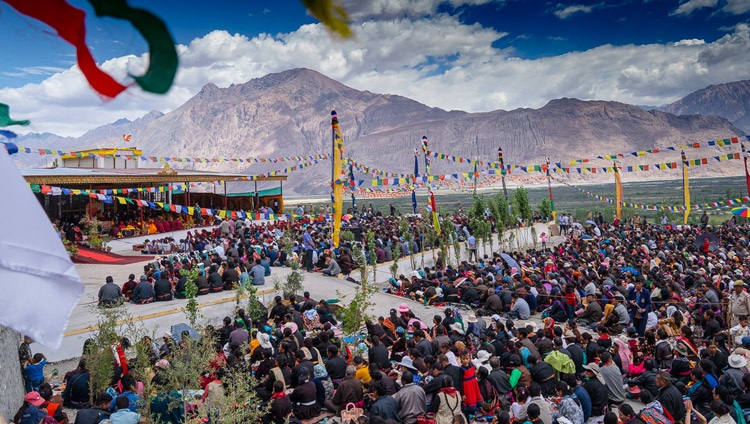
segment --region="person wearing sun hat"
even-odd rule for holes
[[[728,359],[728,367],[724,372],[719,381],[720,384],[726,386],[727,388],[733,396],[738,396],[744,392],[744,388],[743,379],[748,362],[744,356],[736,354],[731,354]]]
[[[450,337],[451,341],[455,342],[464,339],[465,332],[461,324],[456,322],[450,325],[451,334]]]
[[[598,364],[593,362],[583,366],[587,379],[583,386],[591,399],[592,407],[591,417],[599,417],[604,415],[604,411],[608,403],[608,391],[606,387],[604,378],[601,374]]]

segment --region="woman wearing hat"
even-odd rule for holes
[[[587,380],[583,386],[591,399],[591,417],[599,417],[604,415],[604,410],[608,403],[608,391],[606,387],[604,378],[601,374],[599,366],[594,361],[588,364],[583,366]]]

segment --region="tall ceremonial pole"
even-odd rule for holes
[[[683,171],[683,198],[685,207],[683,219],[683,224],[687,224],[690,212],[691,204],[689,185],[689,181],[688,164],[684,150],[681,152],[681,156]]]
[[[428,145],[428,140],[426,136],[423,136],[421,142],[422,140],[422,147],[424,155],[425,167],[425,172],[428,185],[429,189],[428,193],[429,197],[429,208],[431,211],[433,222],[433,226],[437,234],[441,234],[441,230],[435,199],[431,184],[429,182],[430,167],[429,156],[430,153]]]
[[[621,220],[622,210],[623,195],[623,191],[621,179],[617,162],[613,158],[613,166],[615,179],[616,209],[616,216],[618,220]]]
[[[507,172],[504,166],[504,159],[503,152],[501,146],[498,149],[498,162],[501,175],[502,186],[505,199],[508,206],[508,215],[510,216],[512,211],[507,189],[506,185],[505,176]]]
[[[746,180],[747,190],[748,196],[750,196],[750,173],[747,166],[748,159],[744,144],[745,143],[741,143],[743,161]]]
[[[356,207],[355,189],[357,185],[355,180],[354,178],[353,163],[349,157],[348,164],[349,162],[349,183],[351,192],[352,208],[354,211]]]
[[[547,163],[546,173],[548,184],[549,198],[551,205],[551,207],[552,221],[556,221],[556,213],[554,205],[553,193],[551,184],[550,165],[550,158],[546,156],[546,165]]]
[[[419,173],[419,169],[418,150],[416,147],[414,150],[414,178],[412,182],[412,189],[411,193],[412,199],[413,213],[416,214],[417,212],[417,205],[418,207],[417,201],[416,192],[415,192],[417,180]]]
[[[478,171],[477,167],[478,161],[475,157],[474,162],[474,168],[473,177],[474,181],[473,190],[473,196],[476,196],[477,189]]]
[[[336,111],[332,109],[331,114],[332,136],[332,181],[331,179],[332,190],[333,228],[332,241],[335,247],[339,247],[339,242],[341,225],[343,204],[343,186],[346,179],[343,170],[343,165],[344,143],[340,130],[338,121]]]

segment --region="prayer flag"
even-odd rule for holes
[[[687,224],[689,216],[690,210],[690,199],[689,182],[688,167],[686,161],[686,156],[684,152],[685,151],[681,151],[681,157],[683,164],[683,202],[686,207],[683,218],[683,224]]]
[[[65,249],[46,214],[13,163],[5,149],[0,149],[0,172],[4,199],[14,199],[14,208],[0,208],[0,222],[6,223],[0,227],[0,278],[4,283],[5,295],[0,298],[0,323],[20,333],[28,335],[41,344],[53,350],[59,348],[71,313],[83,293],[83,284]],[[39,313],[41,307],[45,313]]]

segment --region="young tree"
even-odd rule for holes
[[[490,203],[490,209],[495,219],[497,226],[501,225],[505,228],[512,226],[514,218],[509,211],[509,206],[508,202],[505,197],[502,193],[498,192]]]
[[[196,299],[198,288],[196,282],[199,273],[198,268],[191,270],[184,269],[180,270],[181,275],[186,278],[186,297],[188,301],[183,310],[190,325],[195,328],[197,321],[200,317],[199,305]]]
[[[293,252],[294,241],[288,231],[286,231],[280,240],[280,246],[282,250],[286,252],[287,258],[287,262],[291,270],[291,271],[287,276],[282,287],[285,298],[289,298],[293,293],[294,295],[303,288],[302,283],[304,280],[304,274],[300,271],[301,267],[300,263],[295,258]]]
[[[551,219],[552,213],[552,205],[550,201],[547,197],[543,197],[540,202],[537,206],[537,210],[547,222]]]
[[[363,248],[352,248],[353,259],[358,263],[360,272],[360,283],[355,288],[353,296],[350,297],[337,291],[337,295],[343,300],[348,300],[348,304],[338,310],[337,315],[340,319],[343,332],[347,335],[355,334],[369,317],[366,312],[371,309],[374,304],[372,300],[372,296],[378,289],[368,281],[367,259]]]
[[[475,195],[473,198],[473,202],[472,206],[469,210],[467,215],[468,215],[470,219],[484,219],[484,213],[487,207],[485,202],[483,196],[479,196]]]
[[[521,186],[514,190],[513,195],[514,210],[516,210],[518,215],[526,225],[532,221],[533,212],[530,203],[529,204],[528,191],[522,186]]]
[[[398,278],[399,261],[401,252],[400,245],[401,244],[395,243],[392,248],[393,260],[389,268],[390,271],[393,278],[396,279]]]

